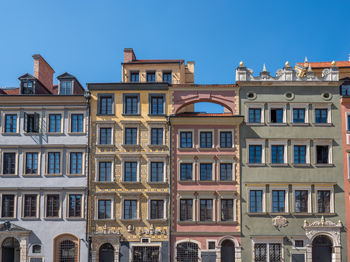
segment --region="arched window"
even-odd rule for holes
[[[176,261],[179,262],[198,262],[199,256],[199,249],[197,244],[190,242],[183,242],[178,244],[177,243],[176,252],[177,250]]]
[[[74,242],[73,242],[69,240],[65,240],[60,243],[60,251],[59,262],[74,262],[75,260],[75,256],[76,250]]]
[[[64,234],[59,236],[55,238],[54,243],[54,249],[55,247],[54,254],[55,256],[54,261],[61,262],[78,262],[79,260],[79,239],[76,237],[72,235],[68,234]]]
[[[41,245],[33,245],[32,249],[32,253],[35,254],[41,253]]]

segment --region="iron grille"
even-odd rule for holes
[[[266,262],[267,260],[267,245],[265,244],[255,244],[254,247],[254,257],[255,255],[254,261],[257,262]]]
[[[281,244],[269,244],[269,261],[272,262],[280,262],[281,260]]]
[[[135,246],[137,247],[133,247],[133,262],[159,262],[159,247],[151,246]]]
[[[69,240],[65,240],[60,243],[60,253],[59,262],[75,262],[76,260],[76,248],[74,242],[73,242]]]
[[[182,242],[184,243],[179,243],[177,246],[177,256],[176,258],[177,262],[198,262],[198,245],[194,243],[190,242]]]

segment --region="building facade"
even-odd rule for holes
[[[301,76],[289,66],[288,61],[284,68],[279,70],[274,78],[265,69],[258,76],[254,77],[251,70],[244,67],[243,62],[236,70],[236,80],[240,88],[240,109],[245,118],[245,123],[241,128],[241,136],[242,212],[242,244],[243,248],[242,255],[246,261],[341,261],[347,260],[346,234],[343,225],[345,221],[344,190],[342,155],[341,121],[338,70],[334,65],[324,70],[322,77],[317,77],[307,64],[305,74]]]
[[[27,74],[20,77],[20,88],[2,88],[0,94],[0,109],[1,121],[0,144],[0,195],[1,206],[0,217],[1,223],[0,230],[1,262],[76,261],[88,261],[88,242],[86,238],[86,231],[85,200],[87,185],[88,163],[88,105],[84,95],[84,90],[77,79],[72,75],[65,73],[57,77],[59,85],[53,86],[53,70],[47,62],[39,55],[34,55],[34,76]]]

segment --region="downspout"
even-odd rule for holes
[[[168,237],[169,235],[168,252],[168,262],[172,261],[171,260],[171,218],[172,220],[171,213],[171,209],[172,211],[171,205],[172,201],[171,188],[172,182],[171,184],[172,179],[171,175],[172,165],[172,155],[171,140],[172,142],[171,127],[170,116],[168,116],[168,124],[169,132],[168,130],[169,138],[169,208],[168,212],[169,228]]]

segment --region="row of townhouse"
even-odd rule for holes
[[[194,63],[181,60],[137,60],[132,49],[125,49],[121,83],[88,83],[86,91],[75,77],[67,73],[57,76],[58,84],[53,84],[53,68],[39,55],[34,55],[34,76],[27,74],[19,78],[21,87],[0,89],[0,242],[0,257],[2,262],[37,262],[47,261],[70,262],[85,261],[108,262],[144,261],[213,262],[252,261],[257,262],[298,261],[347,261],[349,246],[346,227],[350,225],[350,217],[345,215],[349,208],[350,116],[350,82],[346,77],[350,62],[296,64],[294,69],[287,64],[272,77],[265,69],[257,76],[241,62],[236,71],[236,84],[216,85],[194,85]],[[224,106],[224,113],[213,114],[194,112],[194,105],[200,102],[215,103]]]

